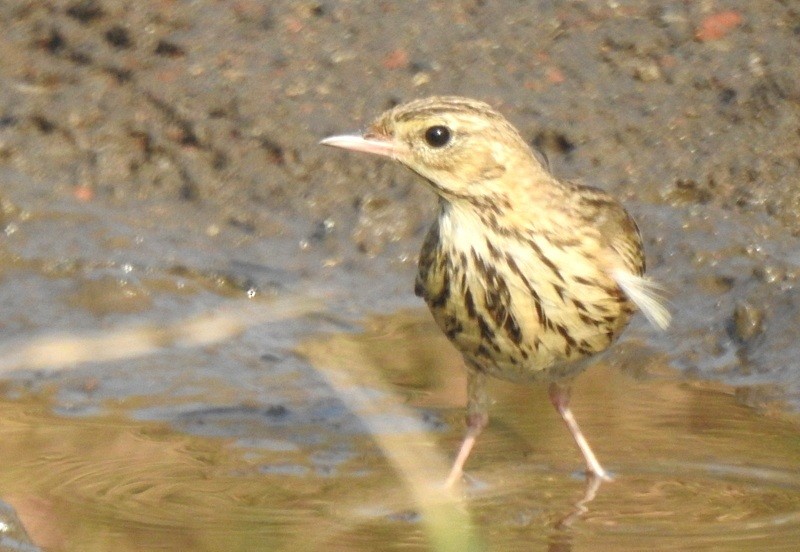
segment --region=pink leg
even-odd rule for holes
[[[444,488],[450,488],[460,479],[463,473],[463,468],[479,435],[488,423],[488,396],[486,392],[486,375],[470,368],[468,372],[468,384],[467,423],[467,432],[450,472],[444,484]]]
[[[567,385],[562,385],[558,383],[552,383],[549,388],[549,395],[551,402],[561,416],[568,428],[573,438],[584,457],[587,467],[588,474],[606,480],[612,480],[607,472],[603,469],[581,431],[569,407],[570,395],[570,387]]]

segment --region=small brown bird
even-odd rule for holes
[[[585,368],[595,355],[607,349],[627,324],[637,306],[656,327],[666,328],[671,317],[658,296],[658,287],[644,277],[645,262],[639,229],[624,207],[601,189],[558,180],[551,174],[544,158],[532,150],[509,122],[487,104],[466,98],[445,96],[418,100],[393,108],[379,117],[363,135],[334,136],[322,140],[322,144],[389,157],[416,172],[439,197],[438,216],[428,232],[420,254],[415,293],[425,299],[437,324],[463,355],[468,371],[467,433],[445,485],[457,482],[476,439],[488,421],[487,375],[516,382],[550,381],[549,398],[562,417],[586,460],[588,474],[609,479],[583,436],[569,408],[570,380]]]

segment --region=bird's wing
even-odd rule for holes
[[[581,202],[580,210],[586,221],[599,230],[601,239],[607,240],[606,245],[614,252],[621,262],[619,266],[611,269],[611,275],[625,294],[642,312],[651,324],[660,329],[666,329],[670,322],[671,316],[665,305],[662,286],[644,276],[646,266],[640,231],[634,220],[623,206],[602,190],[586,186],[580,186],[582,193],[578,195]]]

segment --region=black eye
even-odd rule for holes
[[[445,146],[450,141],[451,137],[450,129],[445,126],[437,125],[428,128],[425,132],[425,140],[431,147],[438,148]]]

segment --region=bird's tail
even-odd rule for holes
[[[671,315],[665,304],[666,300],[663,296],[663,288],[657,283],[644,277],[636,275],[624,270],[615,270],[612,275],[616,282],[627,296],[638,307],[653,326],[663,330],[669,326],[671,319]]]

